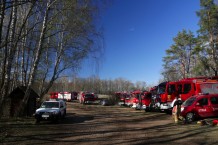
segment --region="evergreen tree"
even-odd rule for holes
[[[177,35],[174,39],[173,37],[174,43],[170,48],[166,50],[166,55],[168,55],[163,58],[164,66],[164,70],[162,73],[164,76],[166,80],[176,80],[182,78],[191,77],[193,68],[195,66],[194,59],[194,49],[196,45],[196,39],[191,31],[182,30],[180,33],[179,31]]]
[[[214,0],[201,0],[200,2],[201,8],[197,13],[197,15],[200,19],[199,24],[200,28],[198,32],[199,32],[199,44],[198,53],[200,57],[201,63],[204,69],[205,68],[208,73],[208,75],[211,75],[212,74],[216,76],[218,75],[218,55],[217,57],[218,51],[218,7],[214,2]]]

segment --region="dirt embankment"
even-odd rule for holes
[[[134,144],[180,144],[185,143],[189,145],[208,144],[218,144],[218,127],[213,127],[209,125],[201,126],[197,125],[196,123],[184,125],[177,125],[173,123],[171,116],[163,113],[138,111],[128,108],[117,106],[101,106],[96,104],[94,105],[84,105],[74,102],[67,103],[67,114],[66,118],[56,125],[50,122],[43,122],[38,125],[34,125],[34,120],[30,119],[24,123],[23,121],[17,122],[8,122],[0,121],[0,142],[4,144],[70,144]]]

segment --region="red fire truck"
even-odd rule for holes
[[[151,97],[151,101],[149,105],[149,108],[145,111],[159,111],[160,109],[160,104],[161,102],[160,95],[157,94],[158,86],[155,86],[150,89]]]
[[[51,92],[50,95],[50,99],[58,99],[58,92]]]
[[[160,84],[157,87],[157,95],[159,95],[160,100],[159,104],[160,102],[160,110],[163,111],[168,112],[169,109],[172,109],[173,105],[174,104],[172,104],[174,100],[175,100],[178,95],[178,89],[177,91],[178,86],[178,82],[164,82]]]
[[[151,102],[151,93],[147,91],[142,91],[138,98],[138,102],[137,100],[138,103],[136,103],[136,108],[135,109],[149,110],[149,106]]]
[[[182,102],[183,102],[193,95],[205,94],[210,92],[211,94],[211,89],[213,89],[213,87],[218,87],[218,81],[215,79],[210,79],[206,77],[197,77],[193,78],[188,78],[180,80],[176,82],[168,82],[163,85],[162,84],[160,85],[159,86],[159,91],[158,91],[160,95],[161,101],[160,109],[166,111],[171,111],[173,107],[174,107],[177,100],[182,100]],[[164,90],[162,94],[161,92],[161,88]]]
[[[118,101],[118,105],[123,106],[127,105],[127,103],[129,100],[130,95],[126,92],[116,92],[115,94]]]
[[[133,108],[137,109],[137,105],[139,102],[139,98],[141,94],[141,91],[140,90],[136,90],[132,92],[131,91],[131,96],[129,100],[130,107]]]
[[[51,92],[50,95],[50,99],[56,99],[57,100],[58,99],[66,101],[72,101],[72,93],[70,92]]]

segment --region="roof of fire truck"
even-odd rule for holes
[[[205,77],[197,77],[193,78],[187,78],[179,80],[178,82],[185,82],[200,83],[218,83],[218,80],[213,78]]]

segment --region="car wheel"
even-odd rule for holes
[[[186,121],[189,123],[194,121],[195,119],[194,113],[190,112],[191,113],[187,113],[186,116]]]
[[[63,114],[62,118],[65,118],[66,114],[66,110],[64,110],[64,114]]]
[[[105,106],[105,100],[102,100],[101,105],[104,106]]]
[[[58,123],[59,123],[61,119],[61,115],[60,112],[55,120],[52,121],[57,124]]]
[[[35,123],[37,124],[40,123],[40,119],[36,119]]]
[[[64,112],[64,116],[66,116],[66,109]]]

